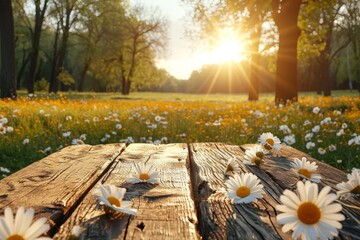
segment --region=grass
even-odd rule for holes
[[[230,95],[202,95],[170,93],[133,93],[125,97],[117,93],[72,93],[55,95],[39,94],[33,98],[27,98],[25,93],[20,92],[18,101],[1,100],[0,106],[0,178],[18,170],[64,147],[82,141],[87,144],[102,144],[114,142],[148,142],[152,143],[197,142],[226,142],[234,144],[255,143],[262,132],[271,132],[282,140],[287,136],[293,136],[295,140],[292,146],[320,160],[349,172],[354,167],[359,168],[360,142],[360,122],[360,99],[357,92],[334,92],[335,97],[323,97],[310,93],[300,93],[298,103],[279,107],[273,104],[274,94],[261,94],[259,102],[248,102],[246,94]],[[312,112],[316,106],[320,109],[319,113]],[[311,142],[314,146],[309,149]]]

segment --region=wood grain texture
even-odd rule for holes
[[[282,187],[282,189],[289,189],[293,190],[296,186],[297,178],[291,170],[291,162],[296,158],[301,159],[305,156],[309,162],[316,162],[318,166],[318,172],[322,177],[321,181],[318,185],[320,190],[325,186],[331,186],[333,194],[337,191],[336,184],[337,184],[343,181],[347,181],[346,173],[340,170],[313,158],[307,154],[289,146],[283,146],[278,152],[271,155],[267,155],[265,158],[264,164],[261,165],[260,169],[271,178],[273,182]],[[340,231],[339,238],[346,239],[360,239],[360,226],[359,222],[360,216],[360,210],[343,205],[342,213],[343,213],[347,219],[341,222],[343,226]],[[355,199],[351,197],[346,200],[340,200],[348,205],[352,205],[360,209],[360,203],[359,199]],[[245,144],[244,148],[248,148]]]
[[[48,234],[56,239],[69,239],[72,228],[76,225],[81,227],[81,239],[227,239],[291,239],[291,232],[285,234],[281,230],[282,226],[277,223],[275,206],[279,203],[279,199],[285,189],[295,189],[298,178],[290,169],[293,159],[305,157],[310,161],[315,161],[319,166],[318,171],[322,176],[322,181],[318,184],[320,189],[326,185],[330,186],[335,193],[338,182],[347,181],[345,173],[324,163],[320,162],[304,153],[286,145],[279,151],[265,156],[264,160],[260,166],[247,166],[242,163],[245,150],[254,145],[250,144],[240,146],[222,143],[193,143],[188,146],[182,143],[161,145],[134,143],[125,148],[125,144],[89,145],[80,145],[67,147],[5,178],[0,181],[0,216],[7,205],[15,209],[19,206],[32,207],[37,211],[35,218],[44,217],[48,218],[52,227]],[[228,178],[224,173],[229,158],[236,158],[243,172],[251,172],[257,175],[264,187],[264,198],[250,204],[232,204],[226,193],[225,182]],[[98,183],[114,185],[128,189],[124,200],[130,200],[138,211],[136,216],[123,215],[111,218],[106,215],[94,196]],[[160,184],[135,184],[125,183],[126,179],[135,173],[134,166],[135,162],[144,162],[154,165],[160,173]],[[360,239],[360,211],[343,205],[343,212],[346,217],[338,239]],[[350,198],[342,201],[347,204],[360,207],[359,199]]]
[[[278,231],[278,227],[276,224],[274,207],[270,203],[274,201],[266,195],[263,200],[258,201],[257,203],[243,204],[232,204],[230,200],[226,196],[226,190],[225,181],[227,178],[224,173],[228,159],[235,158],[244,172],[248,172],[248,168],[241,163],[244,153],[239,146],[220,143],[195,143],[190,145],[191,159],[191,176],[198,216],[200,233],[204,239],[272,239],[291,238],[290,236]],[[274,186],[270,191],[280,193]]]
[[[245,166],[242,162],[244,154],[244,150],[251,147],[252,145],[237,146],[220,143],[195,143],[190,145],[191,171],[191,178],[194,191],[195,200],[198,216],[200,233],[204,239],[291,239],[291,233],[283,233],[276,220],[276,212],[275,207],[279,202],[279,198],[285,189],[289,189],[294,190],[298,180],[294,173],[290,171],[292,159],[295,157],[299,158],[306,157],[311,161],[316,161],[319,166],[319,173],[323,176],[322,183],[318,184],[322,188],[324,184],[334,188],[337,183],[347,180],[345,173],[326,164],[322,163],[291,147],[285,145],[279,152],[270,155],[266,155],[264,160],[260,167],[252,166]],[[225,180],[227,179],[224,173],[228,159],[235,157],[241,168],[245,172],[251,172],[258,176],[264,186],[265,193],[264,198],[255,203],[247,204],[231,204],[225,193]],[[359,239],[359,211],[352,208],[344,207],[343,212],[346,216],[346,220],[342,222],[343,226],[339,237],[343,239]],[[359,201],[351,198],[348,203],[359,206]]]
[[[130,144],[126,149],[119,157],[106,175],[99,181],[104,184],[113,184],[119,187],[125,187],[127,191],[124,199],[133,201],[133,208],[139,209],[137,216],[130,216],[124,215],[118,218],[110,220],[98,206],[93,195],[96,190],[96,187],[88,194],[73,214],[54,237],[56,239],[67,239],[74,225],[80,225],[82,230],[81,239],[196,239],[197,235],[195,226],[197,222],[193,200],[191,199],[190,180],[186,165],[188,157],[188,149],[186,144],[170,144],[164,145],[142,144]],[[160,172],[160,184],[147,184],[143,183],[135,184],[126,183],[125,180],[133,174],[135,174],[134,166],[134,162],[145,162],[148,164],[153,164]]]
[[[0,191],[3,195],[0,199],[0,211],[2,215],[5,206],[9,206],[15,210],[19,206],[30,207],[34,208],[36,213],[35,218],[44,217],[48,218],[51,226],[49,233],[51,235],[76,207],[95,182],[104,174],[106,170],[125,147],[125,144],[91,145],[78,145],[70,146],[48,156],[40,161],[36,162],[21,170],[5,178],[0,181]]]

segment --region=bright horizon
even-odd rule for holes
[[[148,0],[138,1],[134,0],[133,2],[138,2],[145,5],[147,7],[158,7],[161,13],[169,22],[168,35],[169,39],[167,47],[167,53],[165,57],[161,57],[156,60],[157,64],[157,67],[166,69],[165,70],[170,74],[178,79],[188,79],[193,71],[201,69],[203,65],[233,61],[237,62],[246,59],[244,52],[247,51],[239,39],[242,36],[238,36],[233,32],[231,30],[225,29],[218,33],[218,37],[215,42],[216,42],[212,49],[202,48],[192,49],[191,39],[185,36],[185,19],[186,9],[181,0]]]

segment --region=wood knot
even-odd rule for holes
[[[137,224],[137,226],[136,226],[139,230],[143,231],[145,227],[145,224],[143,222],[139,222],[141,223]]]

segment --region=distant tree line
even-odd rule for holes
[[[147,9],[141,5],[130,6],[128,1],[114,0],[93,1],[89,0],[9,0],[1,2],[1,22],[0,33],[15,44],[15,56],[13,70],[2,60],[2,74],[10,71],[13,75],[9,77],[7,81],[2,76],[1,93],[7,92],[5,82],[15,82],[18,89],[26,88],[29,94],[38,91],[47,91],[51,93],[56,93],[60,90],[95,91],[120,91],[124,95],[129,94],[131,90],[136,90],[158,84],[165,76],[162,70],[158,69],[155,64],[155,58],[164,53],[167,41],[167,33],[168,23],[162,16],[158,9]],[[6,59],[14,55],[9,52],[14,48],[2,40],[1,51],[1,56]],[[9,29],[16,30],[12,36],[8,36]],[[9,21],[10,17],[14,19],[13,24]]]
[[[133,91],[171,91],[205,93],[210,92],[249,92],[249,100],[257,100],[260,91],[275,91],[275,101],[297,100],[298,90],[315,91],[326,96],[331,95],[331,89],[341,88],[360,89],[360,2],[356,0],[295,0],[291,1],[279,0],[219,0],[215,1],[199,0],[182,0],[189,6],[192,25],[186,30],[195,42],[211,38],[219,29],[230,26],[241,32],[248,41],[248,61],[215,65],[208,65],[193,72],[187,81],[178,80],[164,70],[156,67],[155,59],[165,52],[168,23],[157,9],[147,9],[140,5],[131,6],[127,0],[1,0],[0,5],[0,97],[16,98],[16,90],[26,88],[28,92],[45,91],[52,93],[69,90],[78,91],[107,91],[120,92],[125,95]]]
[[[360,92],[360,53],[359,49],[360,39],[360,2],[356,0],[296,0],[292,1],[280,0],[220,0],[216,1],[196,0],[182,0],[187,4],[193,6],[190,10],[191,22],[197,24],[189,33],[194,39],[208,39],[212,35],[216,35],[218,29],[231,26],[246,36],[249,41],[249,100],[257,100],[262,78],[259,74],[268,70],[274,72],[275,78],[275,96],[277,101],[296,100],[298,89],[305,89],[314,90],[327,96],[331,95],[331,90],[347,81],[350,89],[356,86]],[[271,61],[263,61],[264,58]]]

